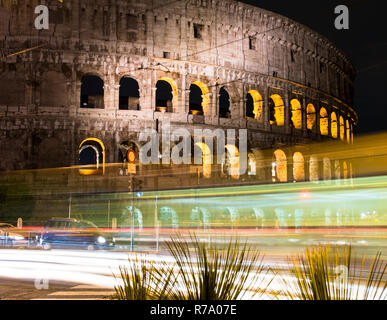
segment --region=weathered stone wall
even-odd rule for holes
[[[349,121],[351,126],[348,134],[352,136],[358,118],[352,107],[354,69],[347,56],[326,39],[308,28],[280,15],[234,1],[178,1],[169,6],[163,1],[69,0],[61,4],[57,1],[20,1],[18,6],[13,9],[11,23],[0,22],[0,40],[4,55],[43,44],[44,47],[4,59],[0,64],[0,168],[4,170],[74,165],[78,163],[78,146],[85,138],[92,137],[100,139],[106,147],[107,162],[118,162],[118,148],[122,141],[138,141],[138,133],[145,128],[155,128],[157,119],[186,127],[191,131],[197,127],[249,128],[249,148],[263,149],[286,145],[303,144],[315,140],[328,139],[331,135],[331,116],[328,120],[328,136],[320,135],[320,108],[325,107],[329,116],[333,112]],[[104,82],[104,109],[80,108],[81,78],[89,74],[99,76]],[[124,75],[138,81],[140,110],[119,110],[119,82]],[[177,90],[172,101],[172,112],[162,113],[156,111],[156,83],[162,77],[174,80]],[[189,85],[198,80],[207,86],[209,92],[205,95],[209,102],[202,116],[189,113]],[[262,116],[258,119],[246,118],[246,94],[251,90],[257,90],[263,98]],[[50,29],[41,31],[34,30],[34,6],[45,3],[50,7]],[[283,127],[270,123],[269,98],[274,94],[280,95],[285,105],[277,111],[283,115]],[[223,86],[230,95],[230,118],[219,117],[219,91]],[[289,102],[295,98],[301,103],[301,129],[294,129]],[[309,103],[314,105],[316,116],[314,127],[308,130],[306,109]],[[2,9],[0,16],[9,17],[9,11]]]

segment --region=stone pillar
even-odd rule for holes
[[[263,105],[263,109],[262,113],[264,128],[265,131],[269,131],[271,129],[269,121],[270,121],[269,98],[270,100],[269,94],[270,94],[267,82],[264,87],[265,88],[264,90]]]
[[[289,94],[288,90],[286,90],[284,96],[284,120],[285,132],[289,135],[291,131],[290,124],[291,119],[290,108]]]

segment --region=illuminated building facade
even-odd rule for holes
[[[36,1],[22,0],[11,10],[0,8],[0,40],[3,51],[3,61],[0,65],[0,170],[30,169],[68,166],[82,164],[82,158],[94,157],[96,163],[102,161],[102,154],[107,163],[124,162],[125,151],[142,147],[137,135],[145,128],[158,128],[167,120],[175,127],[183,126],[193,132],[193,128],[248,128],[249,175],[259,175],[259,160],[265,150],[273,150],[273,180],[282,182],[320,179],[310,172],[316,166],[324,167],[324,159],[315,159],[308,152],[308,142],[342,139],[343,144],[351,143],[358,120],[353,107],[353,86],[355,71],[348,57],[327,39],[307,27],[280,15],[232,0],[202,0],[178,1],[170,5],[161,0],[121,1],[96,0],[92,1],[67,0],[62,4],[57,1],[45,1],[50,10],[50,30],[35,30],[33,8],[37,5]],[[6,58],[11,53],[42,45],[40,48]],[[296,146],[292,154],[283,150],[284,146]],[[329,170],[334,170],[335,163],[329,163]],[[199,146],[205,154],[205,146]],[[341,176],[345,172],[341,164]]]

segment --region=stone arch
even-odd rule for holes
[[[67,93],[67,89],[66,78],[64,74],[60,72],[52,71],[48,71],[44,73],[40,87],[40,105],[44,106],[55,107],[64,107],[68,104]]]
[[[308,104],[307,107],[306,112],[307,110],[307,130],[311,130],[314,128],[316,121],[316,112],[315,108],[313,104]]]
[[[328,157],[324,157],[323,160],[323,179],[326,180],[331,180],[332,174],[331,166],[331,162],[329,158]]]
[[[210,148],[206,143],[200,142],[196,142],[194,145],[194,147],[198,147],[201,151],[202,155],[203,175],[206,178],[210,178],[212,173],[212,153]]]
[[[88,138],[83,140],[79,146],[79,165],[82,166],[79,170],[79,173],[83,175],[89,175],[97,173],[101,171],[104,175],[105,169],[105,147],[102,141],[96,138]]]
[[[329,131],[328,125],[329,123],[329,119],[327,111],[324,107],[321,107],[320,110],[320,134],[323,135],[328,135]]]
[[[161,224],[164,228],[165,226],[169,227],[176,228],[178,227],[179,219],[178,215],[174,209],[170,207],[166,206],[164,206],[159,209],[159,211],[158,220],[161,221]]]
[[[343,161],[343,179],[346,180],[349,178],[349,169],[346,161]]]
[[[319,162],[317,156],[312,155],[310,158],[309,163],[309,173],[310,181],[319,181]]]
[[[172,112],[177,107],[175,105],[178,98],[178,91],[176,82],[172,79],[167,77],[161,77],[156,83],[156,92],[155,97],[156,101],[156,111],[165,112]]]
[[[194,114],[206,114],[209,110],[209,105],[210,101],[209,92],[207,85],[200,81],[196,81],[191,84],[190,88],[189,101],[189,113]]]
[[[333,138],[337,139],[338,137],[338,120],[335,112],[332,112],[331,115],[331,134]]]
[[[137,80],[133,79],[134,78],[124,76],[120,79],[119,86],[119,110],[140,110],[140,105],[139,98],[140,100],[139,86]]]
[[[350,144],[351,140],[351,129],[349,124],[349,120],[347,118],[346,123],[346,129],[347,143]]]
[[[345,137],[345,128],[344,119],[341,115],[339,118],[340,132],[340,140],[342,140],[343,141]]]
[[[219,117],[222,118],[231,118],[230,103],[230,97],[225,87],[222,87],[219,91]]]
[[[265,164],[265,159],[263,154],[261,150],[254,148],[250,150],[252,151],[250,152],[254,155],[254,159],[256,168],[256,178],[259,180],[264,181],[266,178],[265,169],[266,171]]]
[[[225,163],[227,168],[228,168],[229,173],[233,179],[238,179],[240,175],[239,168],[239,152],[238,148],[234,145],[230,144],[225,145],[226,152]]]
[[[298,182],[306,180],[305,179],[305,168],[304,157],[301,152],[295,152],[293,156],[293,175],[294,181]]]
[[[263,99],[260,93],[256,90],[251,90],[247,93],[246,100],[246,118],[249,119],[251,118],[255,119],[260,120],[262,116],[263,106]]]
[[[277,149],[274,153],[274,160],[272,164],[272,174],[274,181],[284,182],[288,182],[287,175],[287,158],[285,153],[281,149]]]
[[[273,94],[272,96],[271,94],[269,101],[270,119],[270,124],[273,125],[280,126],[284,126],[284,104],[283,100],[279,94]]]
[[[191,212],[190,217],[192,221],[202,223],[204,227],[209,225],[211,221],[211,213],[207,208],[203,207],[196,207],[191,210]]]
[[[291,119],[291,123],[292,123],[294,128],[297,129],[301,129],[302,127],[302,109],[301,104],[298,99],[293,99],[290,101],[291,115],[292,113]]]
[[[87,108],[104,109],[104,81],[100,77],[95,75],[87,74],[82,77],[81,82],[81,103],[80,108]]]
[[[130,205],[127,205],[123,210],[122,214],[124,218],[128,220],[129,223],[127,224],[131,225],[132,223],[132,219],[131,214],[134,214],[134,227],[137,223],[137,225],[140,231],[142,230],[143,226],[143,214],[140,209],[134,206]]]
[[[335,160],[334,163],[334,169],[335,179],[339,180],[340,178],[341,180],[341,169],[340,162],[339,160]]]

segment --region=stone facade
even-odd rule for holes
[[[78,165],[80,143],[88,138],[98,138],[105,146],[106,162],[120,162],[119,147],[126,140],[139,145],[138,133],[145,128],[153,128],[168,120],[174,127],[183,126],[192,132],[194,128],[248,128],[249,150],[269,149],[292,145],[304,145],[313,141],[340,139],[347,143],[353,142],[353,133],[358,120],[353,107],[353,86],[355,71],[348,57],[327,39],[306,27],[283,16],[232,0],[201,0],[177,1],[170,5],[162,0],[121,1],[93,0],[67,0],[62,4],[56,0],[48,1],[20,0],[18,5],[11,10],[0,8],[0,44],[3,56],[0,66],[0,170],[29,169]],[[85,76],[95,76],[103,81],[103,93],[102,108],[85,108],[81,106],[81,90]],[[126,77],[136,80],[139,88],[138,110],[120,110],[120,80]],[[50,29],[38,31],[34,27],[34,7],[39,4],[46,4],[50,10]],[[160,79],[171,86],[171,99],[167,103],[167,112],[157,105],[157,84]],[[193,83],[201,89],[201,110],[195,113],[190,106],[190,88]],[[229,109],[226,117],[221,116],[219,93],[222,88],[228,92]],[[12,53],[40,45],[44,46],[16,55],[5,57]],[[253,110],[248,112],[247,102],[249,98],[253,101]]]

